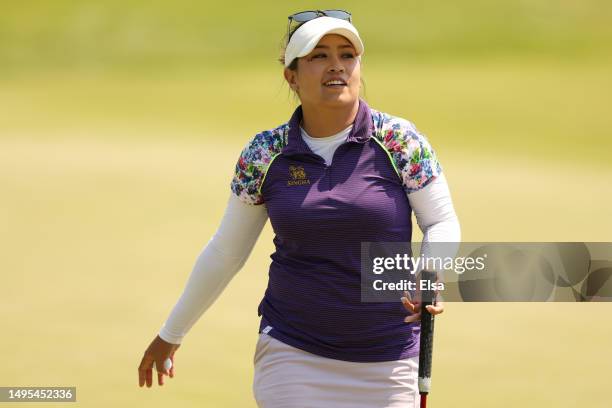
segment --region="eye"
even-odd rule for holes
[[[323,53],[318,53],[320,54],[316,54],[312,56],[313,60],[315,58],[323,57],[325,57],[327,56]]]
[[[354,58],[354,55],[351,53],[347,53],[343,54],[343,57]]]

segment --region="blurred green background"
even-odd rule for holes
[[[255,407],[251,393],[252,363],[258,324],[256,309],[266,285],[272,234],[268,224],[247,264],[189,334],[177,354],[177,376],[160,389],[138,389],[136,365],[177,300],[197,256],[216,229],[229,194],[229,183],[238,153],[251,136],[285,122],[297,105],[283,82],[278,56],[288,14],[306,9],[343,8],[350,10],[366,46],[362,69],[366,85],[365,98],[372,107],[413,121],[434,145],[446,173],[466,241],[610,241],[612,157],[611,73],[612,4],[601,0],[416,2],[395,1],[307,2],[75,1],[71,0],[5,2],[0,13],[0,241],[0,305],[2,320],[0,386],[77,386],[78,405],[90,407],[122,406]],[[611,367],[609,304],[467,304],[451,303],[438,321],[431,407],[532,407],[609,406],[605,379]]]

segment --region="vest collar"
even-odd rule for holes
[[[373,124],[371,111],[365,100],[359,99],[359,107],[351,131],[347,137],[346,141],[351,142],[364,143],[370,139],[373,128]],[[312,150],[308,146],[301,136],[300,125],[303,115],[301,104],[294,112],[288,123],[288,133],[287,144],[282,151],[283,154],[291,154],[308,153],[312,154]]]

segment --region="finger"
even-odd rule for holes
[[[140,387],[144,386],[146,377],[146,370],[139,367],[138,369],[139,381],[139,385]]]
[[[138,371],[139,377],[139,387],[143,387],[145,383],[145,373],[139,369]]]
[[[430,313],[430,314],[434,315],[441,314],[444,310],[444,305],[442,304],[439,304],[435,305],[427,305],[426,308]]]
[[[161,359],[163,360],[156,360],[155,363],[155,368],[157,372],[165,375],[169,375],[168,370],[165,369],[165,367],[164,363],[165,359]]]
[[[404,297],[412,304],[416,306],[421,304],[421,301],[419,297],[419,293],[417,291],[417,296],[415,300],[412,299],[412,296],[411,296],[409,291],[404,291]]]
[[[174,355],[171,355],[170,358],[172,362],[172,365],[170,369],[169,376],[171,378],[173,378],[175,373],[174,359]]]
[[[147,369],[146,372],[146,384],[149,389],[152,385],[153,380],[152,379],[152,369]]]
[[[158,384],[159,386],[163,386],[164,384],[164,374],[160,372],[157,373],[158,379]]]
[[[152,361],[153,361],[150,357],[145,355],[142,359],[140,364],[138,368],[139,378],[139,386],[141,387],[145,385],[146,379],[146,375],[147,369],[150,369],[152,365]]]
[[[405,297],[402,297],[401,300],[403,304],[403,305],[407,310],[411,312],[415,312],[415,307],[413,303],[411,303],[409,299]]]
[[[420,320],[421,313],[416,313],[415,314],[408,316],[404,319],[405,324],[406,323],[411,323]]]

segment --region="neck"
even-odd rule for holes
[[[357,114],[360,100],[356,100],[354,104],[338,107],[331,108],[314,105],[302,104],[303,121],[302,126],[306,133],[312,137],[326,137],[336,134],[353,123]]]

